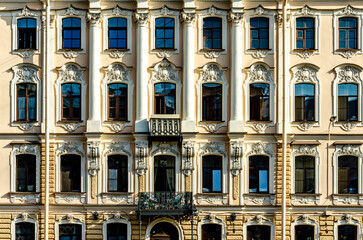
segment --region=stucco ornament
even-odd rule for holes
[[[114,63],[109,66],[110,67],[105,68],[107,82],[121,81],[122,82],[129,82],[130,76],[129,77],[129,72],[122,64],[116,63]]]
[[[161,142],[157,144],[155,148],[154,146],[153,149],[150,154],[152,156],[156,155],[157,154],[164,154],[168,153],[170,154],[179,155],[179,153],[177,149],[176,145],[168,142]]]
[[[271,223],[270,219],[266,218],[261,215],[256,215],[256,216],[248,220],[247,222],[252,223],[254,223],[258,225],[264,224],[266,222]]]
[[[314,15],[314,14],[311,9],[308,5],[306,5],[302,8],[300,8],[302,9],[294,14],[296,16],[310,16]]]
[[[100,156],[100,152],[99,148],[100,146],[100,142],[96,141],[91,141],[87,143],[88,155],[87,153],[88,163],[88,173],[92,176],[96,176],[98,173],[100,169],[99,162]]]
[[[134,21],[140,25],[146,27],[147,25],[148,20],[149,22],[149,14],[147,13],[140,13],[136,12],[135,14],[134,12]]]
[[[91,24],[97,25],[100,24],[101,20],[102,20],[102,16],[101,13],[94,13],[88,12],[87,15],[87,21]]]
[[[251,125],[254,131],[258,132],[256,133],[260,133],[264,131],[265,131],[266,127],[267,129],[267,124],[263,123],[252,123],[252,125]]]
[[[202,82],[209,82],[213,81],[218,82],[223,82],[224,76],[224,70],[223,70],[217,65],[212,63],[204,65],[200,70]]]
[[[298,56],[304,59],[306,59],[314,55],[316,51],[309,51],[305,50],[307,51],[297,52],[297,54]]]
[[[66,123],[61,125],[66,131],[70,132],[74,132],[81,124],[79,123]]]
[[[353,16],[358,14],[352,7],[351,5],[347,5],[346,7],[336,14],[339,16],[343,16],[341,15],[348,16]]]
[[[266,57],[268,55],[268,51],[264,50],[254,50],[252,53],[252,57],[256,59],[260,59]]]
[[[136,171],[138,175],[144,175],[146,172],[148,164],[147,163],[147,159],[148,143],[147,141],[137,140],[136,142],[135,140],[136,148]]]
[[[180,16],[180,20],[185,23],[187,24],[191,24],[195,21],[196,17],[196,14],[194,12],[188,13],[190,12],[186,13],[188,12],[182,12]]]
[[[151,80],[155,82],[157,81],[162,82],[166,82],[164,81],[171,82],[180,83],[180,80],[178,76],[179,69],[175,68],[168,60],[164,59],[162,61],[158,63],[151,69],[152,71],[152,76]]]
[[[129,156],[129,157],[133,155],[132,154],[130,148],[130,144],[127,142],[111,142],[111,143],[107,145],[106,150],[104,153],[104,155],[114,154],[116,153],[121,154],[125,154]]]
[[[301,155],[316,155],[318,151],[317,152],[317,147],[314,145],[302,145],[296,148],[294,148],[294,154]]]
[[[260,15],[265,15],[266,13],[265,9],[260,5],[255,9],[255,15],[262,16]]]
[[[35,52],[34,50],[26,50],[22,51],[15,51],[16,54],[25,59],[27,59],[33,56]]]
[[[28,65],[23,65],[21,66],[17,66],[12,68],[15,74],[15,78],[16,78],[18,83],[25,82],[36,83],[38,78],[37,76],[38,68]]]
[[[247,156],[252,155],[260,155],[262,154],[272,156],[272,153],[269,148],[267,144],[264,144],[260,142],[256,142],[258,143],[254,143],[250,146],[250,150],[247,155]]]
[[[59,72],[59,80],[61,83],[68,82],[76,82],[81,83],[84,81],[83,74],[83,73],[85,69],[78,66],[78,65],[72,63],[68,63],[57,69]]]
[[[205,122],[201,123],[202,126],[203,127],[209,132],[213,133],[218,131],[220,127],[222,127],[223,124],[217,123],[212,123]]]
[[[241,12],[235,12],[231,11],[228,16],[229,21],[230,21],[234,24],[240,25],[241,23],[242,25],[243,17],[243,13]]]
[[[182,154],[183,160],[182,171],[184,175],[188,176],[192,174],[194,169],[193,162],[193,161],[195,154],[195,146],[194,148],[195,142],[189,141],[185,141],[187,142],[183,142],[182,147]]]
[[[363,153],[361,152],[360,147],[359,145],[354,145],[346,144],[348,145],[343,145],[339,146],[339,150],[337,152],[337,156],[346,155],[354,155],[359,157],[363,157]]]
[[[302,122],[300,123],[299,123],[297,127],[302,131],[307,131],[311,129],[313,127],[314,123],[306,122]]]
[[[57,151],[57,155],[70,154],[77,154],[82,156],[83,158],[84,154],[82,147],[82,143],[74,142],[66,142],[62,144],[61,143],[59,148]]]
[[[218,142],[208,142],[202,145],[200,154],[201,156],[209,154],[213,154],[214,153],[222,155],[225,157],[227,156],[227,154],[224,148],[224,143]]]
[[[168,58],[172,56],[174,52],[174,51],[163,50],[161,51],[157,51],[156,54],[159,58]]]
[[[231,141],[230,146],[230,161],[231,159],[230,165],[230,169],[231,173],[233,176],[237,176],[241,173],[242,167],[243,146],[243,142],[239,141]]]
[[[351,204],[355,202],[358,202],[358,199],[350,197],[345,197],[347,198],[344,198],[342,202],[345,204]]]
[[[317,82],[316,69],[313,68],[309,66],[303,65],[305,66],[298,67],[295,73],[296,84],[297,83],[315,83]]]
[[[68,59],[72,59],[78,57],[79,53],[79,51],[71,50],[67,50],[63,52],[63,56]]]
[[[64,14],[65,15],[71,16],[78,15],[76,10],[74,9],[72,5],[70,5],[66,10]]]
[[[125,53],[124,51],[116,50],[112,50],[114,51],[110,51],[109,54],[110,57],[116,59],[124,57]]]
[[[121,9],[117,4],[112,10],[112,15],[119,16],[126,16],[130,14],[128,11],[125,11]]]
[[[18,13],[19,18],[20,17],[35,17],[37,16],[36,12],[29,9],[27,5]]]
[[[204,51],[204,56],[209,59],[219,58],[218,57],[220,56],[221,52],[219,51],[206,51],[205,53]]]
[[[353,57],[356,56],[358,51],[348,50],[344,51],[338,52],[340,53],[338,54],[344,58],[348,59]]]
[[[32,154],[37,155],[35,154],[39,153],[39,149],[38,149],[37,145],[32,145],[23,144],[19,145],[14,145],[13,150],[13,151],[15,155],[24,154]]]
[[[272,82],[271,74],[267,67],[261,64],[254,64],[247,70],[249,77],[249,82]]]
[[[341,67],[336,70],[337,71],[338,81],[340,83],[347,83],[352,82],[356,83],[360,81],[360,77],[359,77],[361,70],[353,66],[343,66],[345,67]]]
[[[353,122],[345,122],[341,124],[341,128],[345,131],[350,131],[354,129],[357,125],[359,123]]]
[[[124,217],[119,213],[112,213],[110,217],[106,219],[106,221],[114,219],[112,220],[121,220],[128,221],[128,219]]]

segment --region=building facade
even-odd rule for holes
[[[2,90],[0,105],[0,159],[2,168],[0,192],[0,239],[128,239],[224,239],[274,239],[323,240],[362,239],[363,206],[363,82],[362,78],[363,42],[363,1],[239,0],[113,1],[4,0],[0,4],[0,86]]]

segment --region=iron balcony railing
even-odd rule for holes
[[[181,132],[180,119],[178,115],[170,115],[164,114],[166,115],[162,115],[152,116],[150,119],[150,136],[153,137],[179,137],[181,136]]]

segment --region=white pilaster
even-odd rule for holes
[[[194,30],[195,12],[183,12],[180,19],[184,22],[183,33],[183,51],[184,49],[183,62],[184,69],[183,76],[183,111],[182,132],[195,132],[196,125],[195,104],[196,104],[194,71],[195,63],[194,58],[195,48],[194,44],[195,38]]]
[[[88,13],[87,17],[90,24],[90,28],[89,39],[90,39],[89,46],[90,51],[89,52],[89,117],[87,121],[87,132],[101,132],[101,118],[100,120],[101,112],[101,101],[100,94],[101,96],[100,87],[100,63],[101,43],[101,39],[100,22],[101,18],[100,13]]]
[[[243,97],[242,88],[242,38],[242,21],[243,13],[239,12],[234,12],[233,9],[230,13],[229,18],[232,24],[231,52],[231,96],[230,111],[229,132],[241,132],[245,129],[243,127],[242,112],[242,95]]]
[[[137,103],[136,108],[136,113],[135,132],[148,132],[148,120],[147,122],[148,114],[148,94],[147,90],[148,80],[148,75],[147,71],[148,67],[148,46],[149,42],[148,31],[148,26],[149,14],[146,12],[135,12],[134,18],[138,25],[137,30],[137,80],[136,87],[137,85],[136,94]]]

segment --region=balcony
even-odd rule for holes
[[[154,115],[150,118],[149,135],[149,140],[154,141],[176,141],[181,142],[181,128],[180,119],[179,115],[175,114],[170,115],[168,114],[165,114],[161,115]]]
[[[138,194],[138,208],[139,214],[144,216],[159,215],[169,215],[180,216],[191,215],[192,211],[192,192],[142,192]]]

